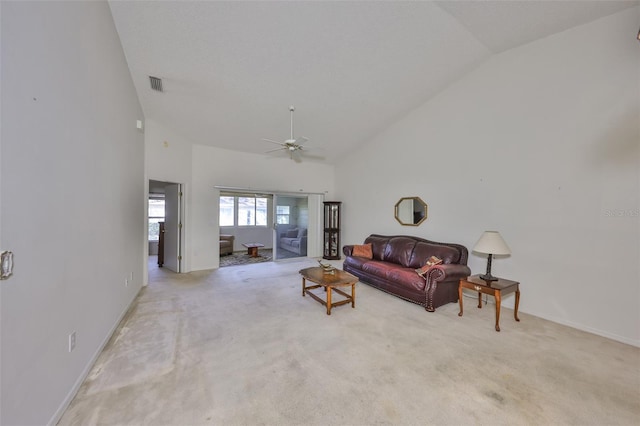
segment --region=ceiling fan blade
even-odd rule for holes
[[[291,156],[292,160],[293,160],[297,163],[301,163],[302,161],[301,155],[299,154],[292,153]]]
[[[267,153],[271,153],[273,152],[285,150],[287,148],[279,148],[271,150],[264,152]]]
[[[284,143],[264,138],[261,140],[268,142],[279,145],[283,146],[284,144]]]

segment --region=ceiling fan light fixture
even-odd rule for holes
[[[289,153],[289,157],[293,160],[297,162],[301,161],[300,157],[305,147],[303,144],[309,141],[309,139],[305,137],[294,138],[294,125],[293,112],[295,111],[295,107],[290,104],[289,109],[291,117],[291,131],[290,138],[280,142],[268,139],[262,139],[265,141],[271,143],[276,144],[281,146],[281,148],[268,151],[265,153],[269,153],[283,150]]]

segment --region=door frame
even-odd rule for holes
[[[179,267],[180,273],[189,272],[186,267],[185,244],[186,235],[185,230],[186,226],[185,222],[186,218],[185,212],[186,206],[185,198],[186,190],[186,184],[179,182],[174,182],[161,179],[145,178],[145,212],[144,217],[145,225],[144,229],[143,264],[143,286],[148,286],[148,273],[149,269],[148,264],[149,251],[148,228],[149,224],[148,203],[149,197],[152,189],[151,182],[167,185],[179,185],[180,191],[183,195],[179,199],[179,215],[182,226],[179,230],[178,235],[178,248],[179,254],[182,258],[179,262]]]
[[[168,183],[165,186],[165,214],[164,261],[164,266],[176,273],[182,273],[184,268],[182,266],[182,222],[183,218],[182,207],[182,185],[178,183]],[[167,221],[167,209],[169,202],[173,202],[166,195],[169,187],[172,187],[172,191],[175,191],[177,205],[173,206],[177,215],[175,219],[175,229],[170,225],[174,224]],[[173,232],[175,232],[175,239],[169,237],[173,237]],[[166,243],[171,243],[172,247]],[[175,260],[175,265],[173,264]],[[174,266],[174,268],[169,267]]]

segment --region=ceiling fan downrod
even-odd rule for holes
[[[295,108],[292,104],[289,108],[290,112],[291,130],[291,134],[290,141],[294,142],[294,132],[293,113],[295,109]]]

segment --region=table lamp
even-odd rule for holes
[[[486,281],[496,281],[499,279],[491,275],[491,271],[492,255],[508,255],[512,253],[501,236],[498,231],[485,231],[475,245],[473,251],[484,254],[488,254],[487,268],[485,275],[480,275],[480,278]]]

